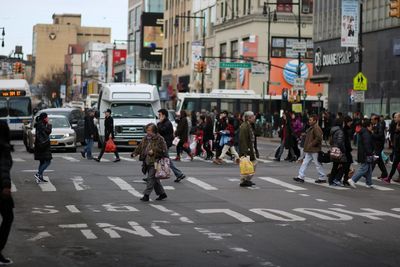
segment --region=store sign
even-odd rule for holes
[[[22,90],[14,89],[9,89],[5,90],[0,90],[0,96],[3,97],[15,97],[24,96],[26,95],[26,91]]]
[[[323,67],[339,65],[348,64],[355,62],[353,54],[353,52],[348,50],[346,51],[339,52],[327,54],[323,54],[321,47],[317,47],[315,51],[314,58],[314,64],[316,72],[320,72],[321,71]]]

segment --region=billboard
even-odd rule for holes
[[[342,0],[341,28],[341,47],[358,47],[359,25],[359,0]]]
[[[140,55],[141,59],[150,61],[154,62],[158,62],[162,61],[163,33],[163,23],[164,25],[163,17],[163,13],[143,13],[141,17],[141,42]]]
[[[239,54],[245,58],[252,59],[257,58],[258,54],[258,36],[251,36],[250,40],[249,41],[241,42],[241,48],[240,50],[241,54]],[[247,69],[241,68],[237,70],[237,84],[236,88],[239,89],[249,89],[250,85],[250,69]]]

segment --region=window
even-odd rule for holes
[[[168,20],[165,20],[165,24],[164,29],[165,29],[164,34],[164,38],[167,39],[168,35]]]
[[[294,37],[290,38],[280,37],[272,37],[271,42],[271,57],[284,58],[298,58],[298,54],[297,52],[293,52],[292,47],[293,47],[293,43],[298,41],[298,39]],[[307,53],[302,53],[302,58],[312,59],[313,57],[313,44],[312,39],[308,38],[302,38],[301,41],[303,41],[307,43]]]
[[[145,103],[113,103],[111,106],[112,113],[114,118],[154,118],[155,116],[151,104]]]
[[[312,14],[313,12],[313,1],[315,0],[302,0],[302,5],[301,7],[302,13],[307,14]]]
[[[128,54],[130,54],[134,53],[134,44],[135,46],[134,39],[134,34],[132,33],[131,32],[128,36],[128,41],[129,39],[128,46]]]
[[[31,115],[31,102],[30,98],[15,98],[9,100],[9,115],[12,116],[27,116]]]
[[[284,12],[291,13],[293,8],[293,4],[292,6],[293,1],[291,0],[277,0],[277,6],[276,8],[277,12]]]
[[[239,53],[238,48],[238,41],[236,40],[234,41],[232,41],[231,44],[231,57],[236,58],[238,58],[239,55],[238,51]],[[236,61],[232,59],[231,61]]]
[[[1,100],[0,98],[0,117],[7,117],[8,115],[7,100],[2,98]]]
[[[190,27],[190,22],[191,18],[188,17],[192,14],[191,13],[190,11],[187,11],[187,17],[188,15],[187,22],[187,28],[189,31]]]
[[[134,16],[134,12],[135,10],[133,9],[129,11],[128,18],[128,28],[131,29],[132,29],[133,25]]]
[[[227,51],[226,53],[227,48],[227,44],[225,43],[221,44],[220,45],[220,53],[221,61],[225,61],[226,59],[223,58],[227,56]]]
[[[54,117],[49,119],[49,123],[51,124],[53,128],[70,128],[70,124],[68,120],[66,118],[60,117]]]

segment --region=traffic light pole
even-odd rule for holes
[[[363,0],[360,1],[359,10],[360,8],[359,17],[359,32],[358,36],[359,48],[358,54],[359,53],[358,72],[358,73],[362,72],[363,56]],[[357,104],[357,111],[360,112],[362,111],[362,104],[363,103],[359,102]]]

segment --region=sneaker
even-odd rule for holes
[[[100,162],[100,159],[99,158],[95,158],[93,159],[97,162]]]
[[[121,161],[120,158],[116,158],[113,162],[117,162]]]
[[[143,178],[142,180],[145,182],[149,181],[148,180],[148,178]]]
[[[351,179],[350,179],[347,181],[352,188],[356,188],[355,182]]]
[[[217,158],[213,160],[213,163],[219,165],[223,164],[222,163],[222,160]]]
[[[366,187],[370,189],[374,189],[375,187],[372,185],[366,185]]]
[[[0,256],[0,265],[9,265],[13,263],[13,261],[11,259],[7,258],[5,258],[1,253]]]
[[[85,158],[86,158],[85,152],[83,151],[80,152],[82,157]]]
[[[183,175],[178,177],[173,181],[177,183],[186,178],[186,177],[187,176]]]
[[[240,187],[251,187],[252,185],[253,184],[249,183],[249,181],[245,181],[241,183],[240,182]]]
[[[383,183],[384,182],[386,184],[390,184],[390,180],[391,181],[388,177],[383,178],[381,179]]]
[[[400,179],[392,179],[393,182],[400,183]]]
[[[168,197],[167,196],[164,192],[163,194],[159,195],[159,197],[154,200],[160,201]]]
[[[293,180],[297,182],[304,183],[304,179],[302,179],[298,177],[294,177]]]
[[[240,159],[238,157],[235,161],[235,162],[238,166],[240,163]]]
[[[342,186],[340,187],[345,186],[340,182],[342,181],[334,180],[333,179],[333,184],[336,186]]]
[[[350,186],[350,185],[348,181],[344,181],[343,184],[345,186]]]
[[[177,156],[174,160],[175,161],[180,161],[180,157]]]
[[[43,176],[40,176],[40,181],[43,182],[47,183],[48,181],[43,178]]]
[[[40,175],[37,173],[34,175],[36,183],[40,183],[41,182]]]
[[[280,162],[280,159],[276,158],[274,158],[273,161]]]
[[[143,195],[142,199],[141,197],[140,200],[144,202],[148,202],[149,200],[149,195],[145,195],[147,194]]]
[[[315,180],[315,183],[320,184],[328,182],[326,180],[318,179],[319,180]]]

